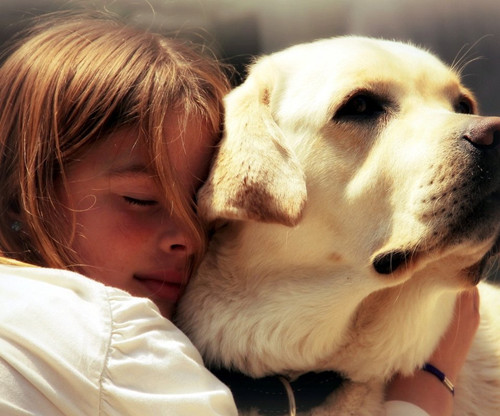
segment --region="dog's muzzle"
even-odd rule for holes
[[[465,121],[450,149],[450,165],[447,170],[434,172],[434,177],[425,184],[427,196],[422,199],[419,220],[427,224],[432,236],[419,241],[408,250],[408,242],[404,242],[404,247],[392,247],[375,255],[372,260],[373,269],[380,275],[390,275],[410,265],[419,257],[427,252],[448,246],[460,244],[465,241],[478,242],[489,240],[500,241],[500,117],[487,117],[469,116]],[[492,247],[484,256],[482,264],[499,250]],[[437,188],[435,183],[446,184],[446,187]]]

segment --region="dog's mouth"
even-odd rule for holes
[[[491,258],[500,254],[500,190],[497,185],[494,190],[487,192],[480,198],[476,193],[476,200],[470,200],[468,205],[464,205],[464,209],[455,215],[451,215],[443,209],[439,210],[444,213],[441,217],[438,211],[432,216],[433,220],[429,222],[430,232],[427,238],[420,238],[418,243],[406,245],[406,247],[391,247],[374,254],[371,261],[373,269],[380,275],[393,275],[398,276],[413,267],[420,258],[424,258],[431,253],[448,252],[447,247],[451,248],[463,246],[470,247],[477,243],[478,247],[483,246],[485,250],[480,258],[471,259],[471,272],[483,274]],[[494,241],[489,248],[484,247],[485,241]]]
[[[386,276],[391,275],[398,276],[408,270],[416,263],[417,259],[422,253],[415,251],[394,250],[377,254],[372,261],[372,265],[374,269],[378,274]],[[497,240],[490,250],[478,261],[470,266],[464,269],[465,274],[468,276],[468,280],[474,285],[486,278],[487,272],[490,268],[490,264],[495,261],[493,259],[499,255],[500,251],[500,235]]]
[[[407,250],[395,250],[381,253],[376,255],[372,262],[373,267],[377,273],[383,275],[387,275],[392,274],[399,270],[403,268],[407,268],[409,264],[414,260],[415,252]]]
[[[447,247],[459,246],[466,241],[482,244],[484,241],[493,240],[493,243],[480,259],[470,266],[471,274],[473,270],[477,280],[477,275],[483,276],[491,258],[500,255],[500,229],[498,225],[500,221],[500,190],[496,190],[481,199],[470,212],[459,221],[455,221],[439,232],[434,231],[433,238],[427,240],[424,246],[423,241],[409,249],[396,248],[376,253],[373,257],[371,263],[375,271],[381,275],[390,275],[403,273],[414,265],[418,259],[428,253],[439,251]]]

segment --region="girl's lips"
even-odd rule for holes
[[[156,299],[167,300],[174,303],[178,301],[184,290],[186,283],[187,283],[181,274],[177,273],[152,273],[154,274],[140,275],[135,275],[134,278],[141,283],[141,285],[145,288],[148,295],[152,300]]]

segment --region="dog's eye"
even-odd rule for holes
[[[468,98],[464,97],[462,97],[455,105],[455,110],[457,113],[466,114],[473,114],[474,112],[474,106],[472,102]]]
[[[338,110],[334,117],[335,119],[348,118],[375,118],[386,112],[383,103],[377,98],[367,94],[360,94],[352,97],[343,105]]]

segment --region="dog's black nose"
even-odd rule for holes
[[[463,134],[462,138],[470,143],[475,147],[479,149],[500,149],[500,117],[482,117],[477,119],[469,125],[467,131]]]

